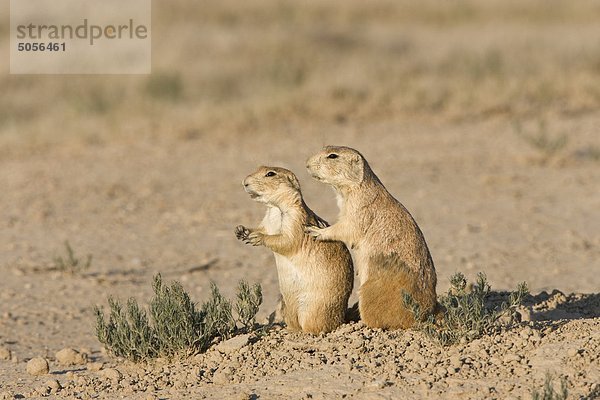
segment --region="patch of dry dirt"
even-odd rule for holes
[[[202,301],[208,294],[209,282],[213,280],[231,297],[240,278],[262,283],[265,299],[259,318],[268,315],[277,302],[277,279],[271,253],[238,243],[232,229],[239,223],[251,225],[260,220],[263,209],[246,197],[239,180],[260,163],[284,165],[298,172],[309,204],[332,221],[337,211],[331,192],[301,173],[305,154],[299,154],[297,137],[268,135],[239,138],[235,148],[210,139],[111,145],[3,161],[0,178],[8,190],[2,198],[3,238],[0,331],[0,392],[7,398],[18,395],[38,397],[53,386],[57,396],[80,398],[185,398],[189,396],[267,398],[338,397],[381,398],[446,396],[484,398],[527,398],[532,387],[540,387],[547,372],[568,378],[570,393],[590,399],[598,384],[599,295],[565,294],[553,288],[594,291],[598,286],[599,225],[591,222],[598,216],[591,212],[599,197],[592,187],[600,180],[596,162],[578,159],[566,150],[550,165],[537,163],[539,155],[501,122],[449,127],[441,134],[432,127],[371,126],[372,137],[334,130],[327,141],[350,144],[362,150],[388,187],[411,209],[425,232],[436,262],[440,284],[437,292],[446,291],[448,277],[459,269],[472,278],[478,270],[486,271],[494,289],[508,289],[525,279],[537,296],[528,301],[525,313],[530,324],[467,344],[442,349],[416,332],[379,332],[351,323],[328,335],[314,337],[275,330],[263,336],[253,335],[243,347],[223,355],[216,348],[183,363],[135,366],[106,357],[94,335],[92,306],[105,303],[108,295],[148,302],[152,275],[160,271],[166,280],[179,279],[195,300]],[[78,258],[93,254],[92,267],[75,275],[54,270],[52,258],[64,254],[63,240],[69,240]],[[50,374],[33,377],[26,373],[27,360],[41,356],[50,361]],[[58,365],[56,353],[63,348],[73,348],[83,354],[78,366]],[[573,139],[583,142],[592,138],[583,127]],[[585,121],[556,121],[581,128]]]

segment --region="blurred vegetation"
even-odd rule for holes
[[[549,133],[545,119],[539,119],[537,125],[537,130],[534,132],[529,132],[523,129],[521,123],[517,121],[513,123],[514,130],[521,138],[533,148],[537,150],[544,159],[548,159],[556,155],[565,148],[568,142],[568,138],[566,134],[557,134],[553,135]]]
[[[600,8],[596,2],[493,1],[413,2],[392,0],[294,3],[276,0],[258,1],[191,2],[177,0],[153,2],[153,75],[144,76],[0,76],[3,94],[0,98],[0,138],[37,138],[35,142],[59,141],[60,136],[90,130],[115,138],[141,132],[153,135],[169,135],[181,125],[216,134],[246,134],[295,122],[328,123],[365,122],[399,118],[456,121],[494,116],[525,118],[549,113],[568,114],[592,112],[600,107],[600,55],[596,39],[600,33]],[[0,27],[0,46],[8,47],[8,31]]]
[[[531,396],[532,400],[566,400],[568,397],[568,390],[567,381],[565,377],[560,378],[560,389],[556,390],[552,381],[552,374],[546,374],[546,375],[543,387],[539,390],[536,389],[532,390]]]
[[[180,99],[183,93],[183,83],[180,75],[176,73],[167,73],[155,72],[148,77],[145,87],[146,93],[152,97],[159,99],[165,99],[173,101]]]
[[[84,260],[77,257],[68,240],[64,242],[65,250],[65,256],[56,256],[53,261],[53,266],[56,270],[70,274],[76,274],[81,273],[86,270],[90,268],[92,261],[93,256],[89,253]]]

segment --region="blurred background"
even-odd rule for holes
[[[264,0],[218,2],[171,0],[152,2],[152,74],[135,76],[9,75],[7,58],[0,65],[0,270],[6,277],[3,297],[18,310],[53,290],[57,309],[73,307],[73,314],[105,299],[105,294],[149,296],[151,275],[159,271],[168,279],[179,279],[198,301],[206,294],[211,279],[230,294],[241,277],[264,284],[266,314],[275,306],[278,281],[270,252],[238,243],[233,234],[235,225],[257,226],[264,209],[246,196],[239,182],[261,164],[283,165],[298,173],[309,206],[332,223],[338,214],[332,190],[309,179],[303,161],[326,144],[346,144],[360,149],[389,190],[412,212],[425,234],[437,266],[440,292],[448,288],[448,276],[460,270],[470,277],[485,270],[493,289],[509,289],[525,279],[533,290],[598,292],[600,279],[600,4],[596,1],[326,1],[301,2]],[[76,276],[57,274],[54,260],[64,252],[64,240],[80,255],[93,254],[91,268]],[[9,43],[8,1],[0,5],[0,51],[7,56]],[[78,294],[87,300],[74,306],[70,300]]]
[[[584,115],[596,110],[600,99],[600,52],[598,19],[600,7],[596,1],[541,1],[437,2],[381,1],[363,2],[319,1],[303,4],[286,1],[230,1],[216,2],[153,1],[153,74],[149,76],[8,76],[8,63],[2,63],[2,97],[0,123],[3,142],[19,142],[22,148],[49,145],[71,137],[86,144],[142,135],[188,138],[198,135],[248,135],[267,130],[278,131],[293,124],[361,124],[393,120],[422,120],[453,123],[503,117],[513,121],[523,118],[545,118],[548,114],[568,116]],[[4,55],[8,45],[8,5],[4,4],[0,31]]]

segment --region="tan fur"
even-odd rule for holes
[[[412,314],[404,305],[403,292],[410,294],[419,306],[424,318],[434,312],[437,302],[435,289],[437,281],[434,265],[422,232],[406,208],[391,195],[371,169],[368,163],[358,151],[347,147],[328,146],[307,161],[307,169],[315,179],[331,185],[337,193],[340,210],[338,222],[328,227],[308,227],[307,232],[312,236],[322,241],[340,240],[354,250],[355,262],[361,286],[359,290],[359,310],[362,319],[368,326],[393,329],[410,327],[415,323]]]
[[[283,318],[289,329],[298,330],[315,334],[331,331],[343,323],[353,284],[353,268],[351,254],[342,242],[318,242],[304,233],[307,225],[327,227],[327,223],[310,210],[303,200],[298,180],[292,172],[283,168],[271,167],[259,167],[257,171],[244,179],[244,188],[254,200],[266,204],[267,210],[264,218],[257,229],[248,229],[241,225],[236,228],[237,238],[255,246],[263,245],[272,250],[275,256],[282,298],[281,305]]]

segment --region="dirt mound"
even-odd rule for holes
[[[332,333],[316,336],[290,332],[277,326],[213,345],[207,352],[184,361],[172,362],[160,359],[148,364],[135,364],[113,359],[101,352],[87,350],[89,361],[81,366],[63,367],[60,360],[50,358],[51,374],[35,378],[25,376],[25,362],[16,362],[13,382],[4,384],[3,399],[52,395],[76,398],[112,398],[121,397],[147,399],[154,398],[284,398],[429,398],[433,397],[497,399],[528,398],[533,390],[540,390],[548,374],[554,377],[554,384],[558,388],[561,377],[566,380],[571,398],[593,398],[599,394],[600,370],[600,309],[597,295],[565,294],[555,290],[552,295],[542,293],[529,299],[532,320],[467,343],[444,347],[417,331],[384,331],[367,328],[361,323],[348,323]],[[567,314],[569,319],[547,319],[551,316]]]

